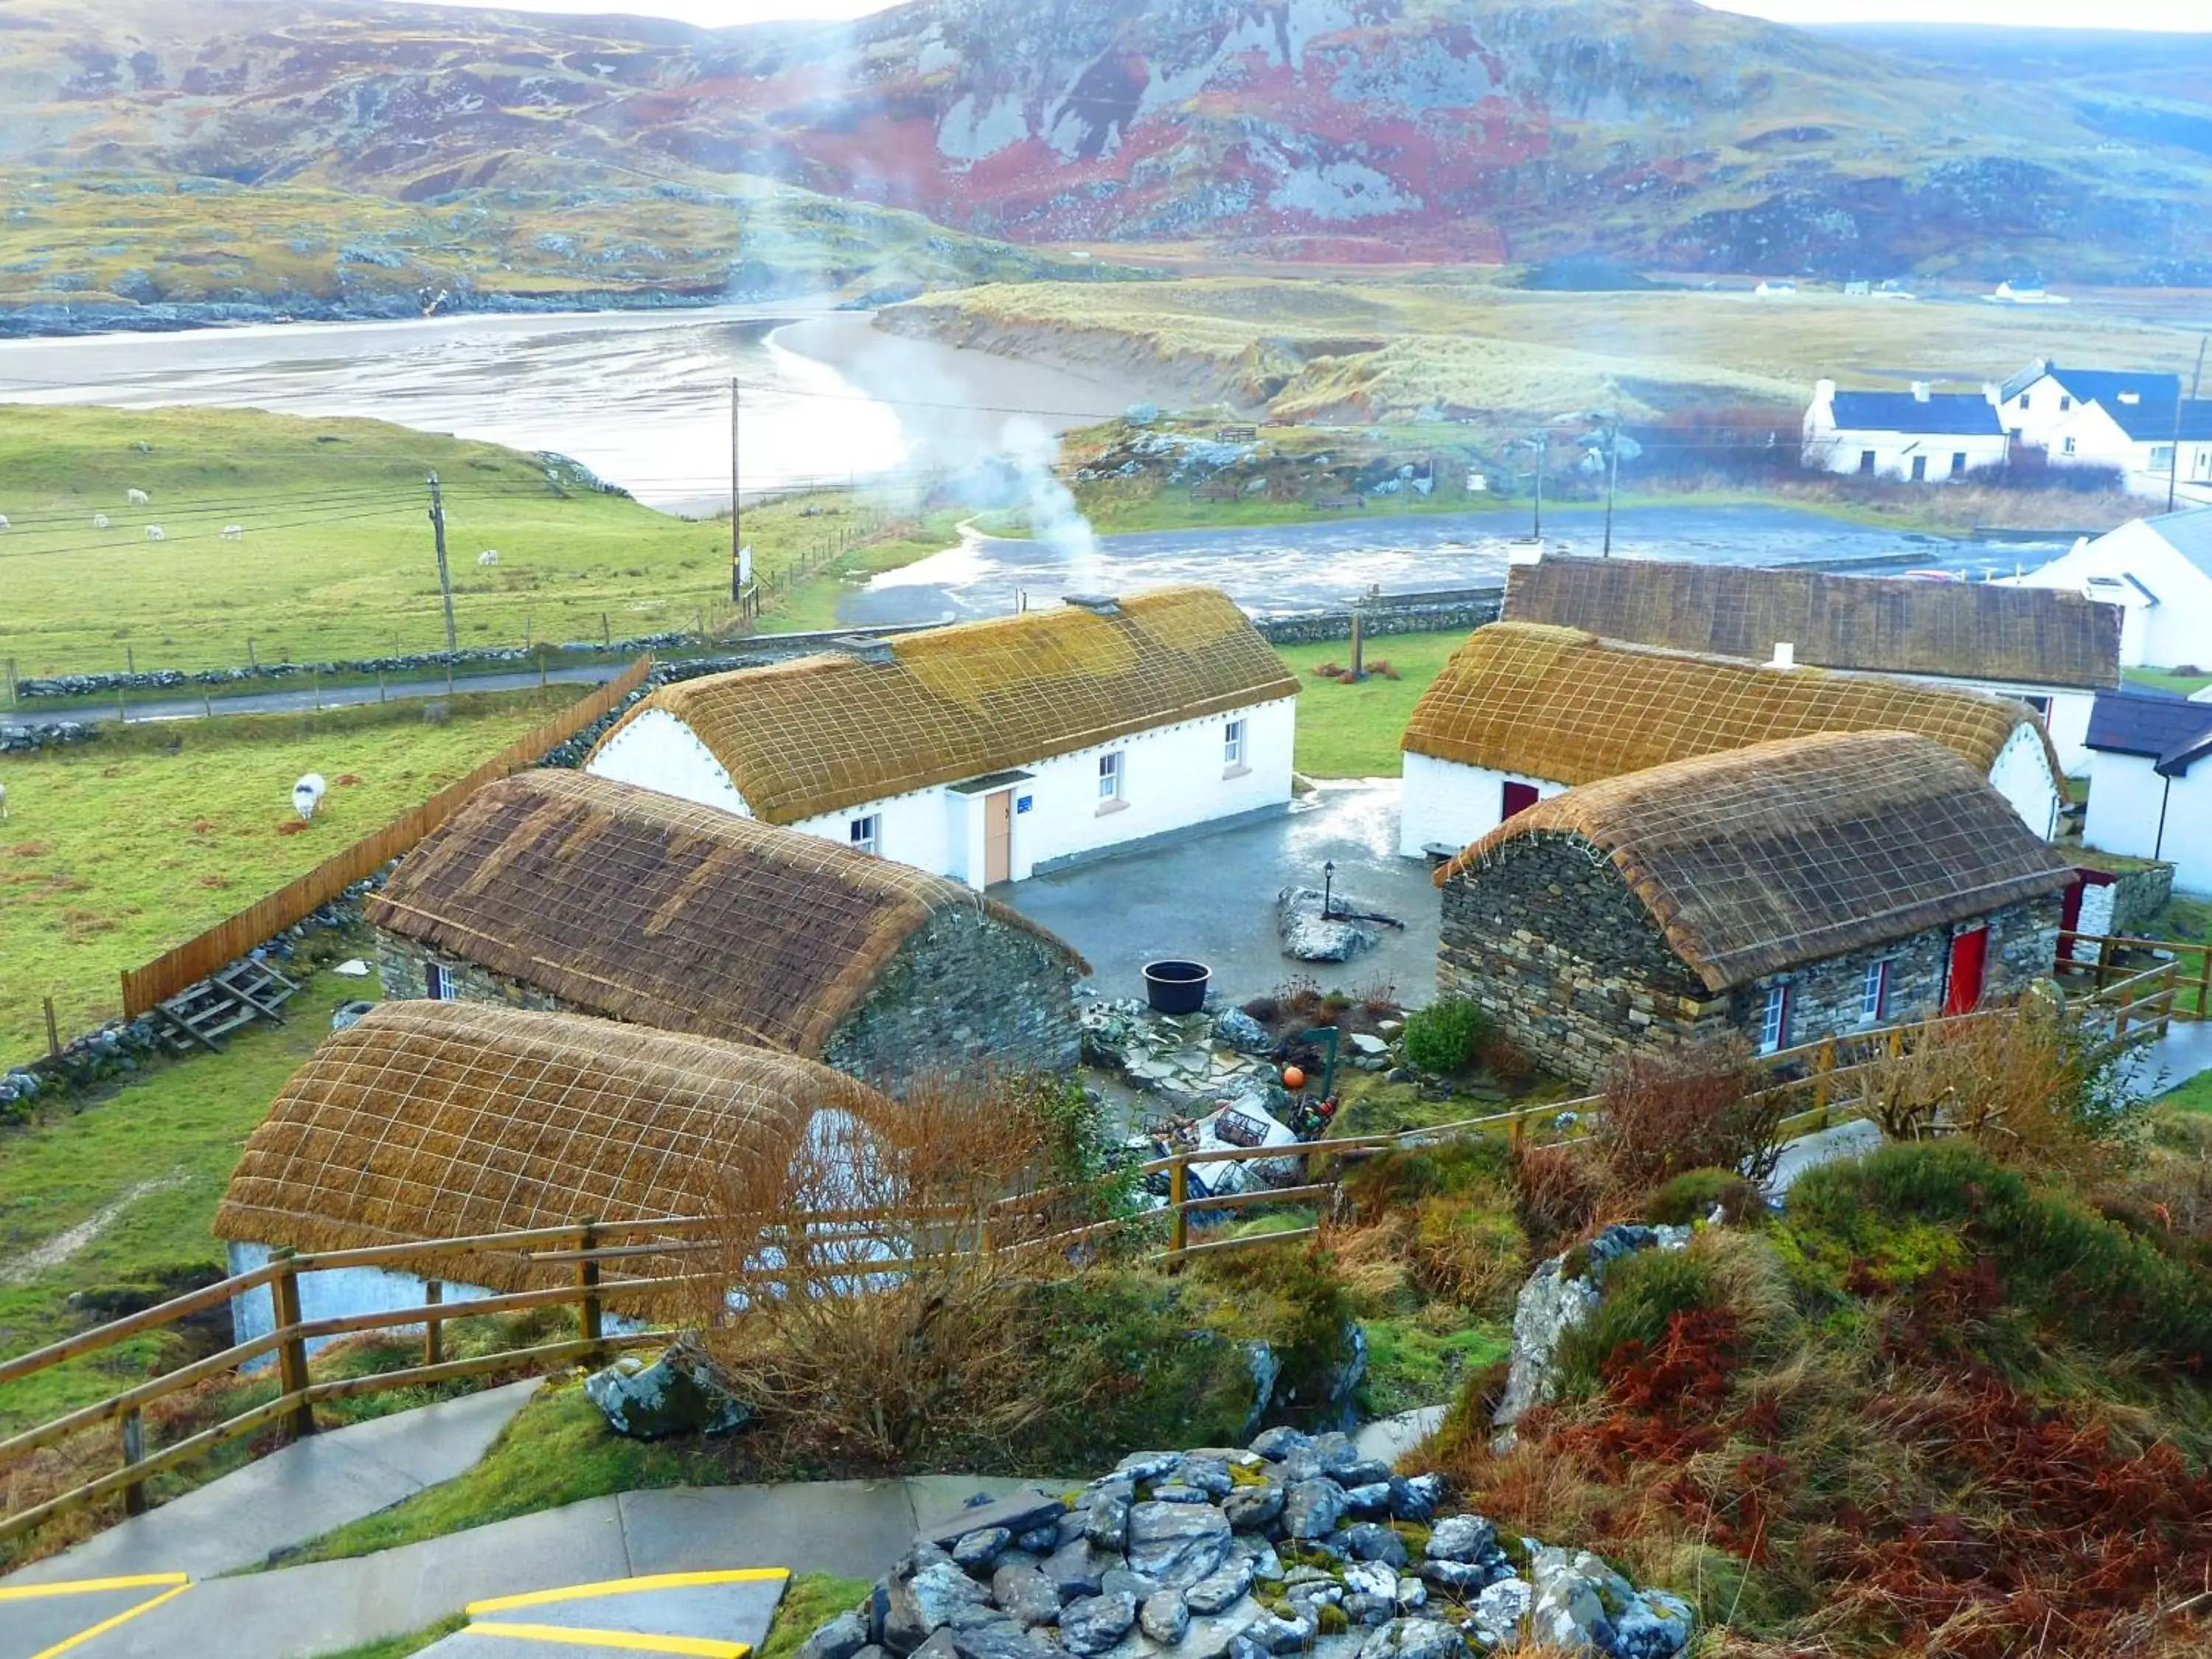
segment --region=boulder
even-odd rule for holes
[[[1061,1644],[1070,1652],[1091,1659],[1115,1647],[1137,1620],[1137,1601],[1125,1591],[1077,1599],[1060,1609],[1060,1627]]]
[[[1364,1485],[1341,1483],[1345,1496],[1345,1506],[1347,1513],[1364,1517],[1378,1517],[1389,1515],[1391,1508],[1391,1488],[1387,1480]]]
[[[998,1619],[967,1629],[951,1625],[932,1637],[933,1643],[941,1638],[948,1638],[958,1659],[1054,1659],[1054,1650],[1049,1644],[1010,1620]]]
[[[1012,1534],[1005,1527],[989,1527],[966,1534],[956,1540],[950,1550],[955,1563],[971,1574],[979,1577],[988,1577],[998,1559],[1012,1544]]]
[[[1099,1550],[1088,1539],[1079,1537],[1055,1550],[1040,1564],[1039,1571],[1063,1598],[1098,1595],[1103,1588],[1103,1575],[1109,1570],[1126,1565],[1120,1554]]]
[[[1431,1560],[1466,1564],[1477,1563],[1495,1545],[1495,1527],[1480,1516],[1458,1515],[1435,1522],[1425,1553]]]
[[[1165,1588],[1147,1597],[1139,1607],[1138,1622],[1142,1634],[1149,1640],[1164,1646],[1171,1646],[1181,1640],[1190,1625],[1191,1611],[1182,1591]]]
[[[1444,1491],[1443,1478],[1432,1474],[1409,1478],[1393,1476],[1390,1480],[1390,1513],[1396,1519],[1424,1523],[1431,1520]]]
[[[992,1600],[1007,1618],[1024,1629],[1056,1622],[1063,1596],[1048,1576],[1038,1569],[1022,1563],[1000,1565],[994,1573],[991,1584]]]
[[[1484,1588],[1474,1599],[1474,1617],[1500,1645],[1510,1641],[1517,1635],[1521,1623],[1533,1606],[1534,1593],[1532,1585],[1516,1575],[1499,1580]]]
[[[1119,1553],[1127,1547],[1130,1504],[1121,1497],[1101,1495],[1095,1498],[1087,1510],[1083,1536],[1100,1550]]]
[[[1216,1040],[1236,1050],[1250,1054],[1265,1054],[1271,1050],[1272,1042],[1266,1026],[1241,1009],[1233,1008],[1222,1012],[1212,1024],[1212,1034]]]
[[[1534,1638],[1569,1651],[1596,1652],[1617,1659],[1672,1659],[1685,1650],[1694,1630],[1694,1618],[1686,1602],[1661,1592],[1639,1594],[1630,1582],[1592,1553],[1547,1547],[1536,1550],[1532,1565],[1534,1598],[1528,1616]]]
[[[644,1440],[732,1432],[750,1419],[751,1408],[737,1398],[720,1372],[695,1339],[687,1334],[678,1340],[650,1364],[628,1355],[586,1379],[586,1392],[617,1433]]]
[[[1211,1505],[1147,1502],[1136,1504],[1129,1513],[1127,1565],[1169,1587],[1187,1588],[1217,1571],[1227,1558],[1232,1534],[1228,1516]]]
[[[1408,1556],[1404,1540],[1389,1526],[1375,1522],[1362,1522],[1346,1529],[1333,1540],[1350,1560],[1365,1563],[1382,1563],[1394,1569],[1407,1565]]]
[[[1273,1525],[1283,1514],[1285,1499],[1285,1488],[1271,1482],[1262,1486],[1249,1486],[1234,1488],[1222,1501],[1222,1508],[1232,1528],[1238,1531],[1262,1531]]]
[[[1372,1632],[1360,1649],[1360,1659],[1468,1659],[1468,1650],[1464,1637],[1455,1627],[1435,1620],[1422,1618],[1398,1618]]]
[[[1163,1588],[1159,1582],[1145,1574],[1122,1566],[1109,1570],[1103,1577],[1100,1593],[1105,1595],[1125,1593],[1140,1603]]]
[[[1267,1460],[1279,1462],[1295,1450],[1311,1446],[1311,1437],[1300,1431],[1286,1426],[1278,1426],[1266,1431],[1251,1442],[1249,1450]]]
[[[1598,1307],[1605,1267],[1612,1262],[1649,1248],[1680,1249],[1687,1244],[1692,1230],[1686,1226],[1616,1225],[1607,1228],[1577,1252],[1555,1256],[1538,1267],[1525,1283],[1516,1300],[1512,1350],[1506,1387],[1493,1415],[1494,1448],[1500,1452],[1511,1449],[1516,1425],[1529,1409],[1551,1399],[1556,1387],[1555,1355],[1564,1334],[1584,1322]],[[1570,1254],[1580,1254],[1589,1263],[1588,1272],[1571,1276],[1565,1272]]]
[[[1283,954],[1304,962],[1342,963],[1376,945],[1380,936],[1375,929],[1341,913],[1363,908],[1339,895],[1331,896],[1328,916],[1322,916],[1324,896],[1321,890],[1292,885],[1279,890],[1276,908],[1277,931]]]
[[[1324,1539],[1334,1531],[1345,1509],[1342,1489],[1328,1480],[1318,1478],[1300,1481],[1288,1489],[1285,1498],[1283,1520],[1291,1538],[1304,1540]]]
[[[923,1529],[921,1538],[947,1550],[961,1537],[979,1530],[1001,1526],[1015,1535],[1024,1548],[1035,1548],[1024,1536],[1036,1528],[1050,1527],[1067,1508],[1058,1498],[1034,1492],[1024,1492],[986,1504],[963,1508],[935,1525]]]
[[[887,1583],[888,1598],[884,1623],[884,1645],[897,1654],[911,1654],[930,1637],[963,1612],[988,1606],[989,1594],[951,1560],[933,1550],[933,1558],[906,1572],[895,1569]]]
[[[1207,1458],[1193,1455],[1185,1457],[1181,1475],[1182,1484],[1215,1498],[1224,1498],[1234,1489],[1235,1484],[1226,1462],[1218,1458]]]
[[[1247,1595],[1255,1577],[1255,1563],[1249,1558],[1235,1559],[1188,1587],[1184,1595],[1189,1611],[1202,1615],[1216,1615],[1233,1607]]]
[[[855,1611],[838,1615],[814,1632],[799,1648],[797,1659],[852,1659],[868,1645],[867,1625]]]

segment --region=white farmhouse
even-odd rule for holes
[[[2014,580],[2020,586],[2068,590],[2121,607],[2120,662],[2126,666],[2170,667],[2212,664],[2212,507],[2134,520],[2101,537],[2081,538],[2066,555]]]
[[[1986,393],[1936,393],[1923,381],[1914,382],[1909,392],[1839,391],[1832,380],[1817,381],[1814,397],[1804,419],[1802,465],[1832,473],[1921,483],[1960,480],[1978,471],[2003,467],[2008,459],[2008,441]]]
[[[855,644],[850,652],[680,682],[657,690],[611,731],[585,763],[588,772],[797,830],[986,888],[1164,837],[1288,810],[1297,681],[1242,611],[1219,590],[1188,586],[1116,599],[1071,596],[1065,607]]]
[[[1454,854],[1528,806],[1576,786],[1698,756],[1825,732],[1903,731],[1932,738],[1967,759],[2039,837],[2052,837],[2066,794],[2056,754],[2035,713],[2016,702],[1903,679],[1806,667],[1779,667],[1608,641],[1575,629],[1504,621],[1474,631],[1419,699],[1406,732],[1400,851],[1408,857]]]
[[[1984,691],[2026,703],[2042,715],[2069,775],[2087,775],[2090,756],[2084,744],[2094,696],[2120,685],[2122,610],[2094,595],[2055,589],[1662,561],[1550,556],[1510,568],[1503,616],[1509,621],[1556,624],[1631,643],[1765,662],[1784,659],[1809,666],[1897,675]]]
[[[2073,368],[2039,358],[1996,389],[1997,413],[2012,441],[2042,452],[2051,466],[2111,467],[2130,493],[2163,501],[2170,491],[2179,499],[2212,503],[2212,399],[2184,398],[2180,376],[2172,374]]]
[[[2174,865],[2177,890],[2212,895],[2212,705],[2172,696],[2130,691],[2101,696],[2093,717],[2088,744],[2095,755],[2092,791],[2084,834],[2085,844],[2107,852],[2166,860]]]

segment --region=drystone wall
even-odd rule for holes
[[[435,961],[454,1000],[504,1006],[529,1011],[561,1012],[565,1006],[550,994],[478,965],[431,953],[414,942],[380,929],[375,930],[378,966],[385,1000],[428,998],[428,967]]]
[[[1502,612],[1503,587],[1483,587],[1448,593],[1389,597],[1360,607],[1363,635],[1370,639],[1395,634],[1468,631],[1498,620]],[[1255,619],[1255,628],[1273,644],[1286,645],[1349,640],[1353,611],[1349,608],[1321,610]]]

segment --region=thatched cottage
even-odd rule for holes
[[[1073,1067],[1080,1054],[1072,987],[1088,965],[1054,934],[960,884],[784,829],[612,781],[545,769],[486,786],[404,860],[364,911],[376,934],[385,995],[566,1010],[802,1054],[896,1093],[920,1076]]]
[[[2088,720],[2096,694],[2120,684],[2121,607],[2051,588],[1658,561],[1549,556],[1510,571],[1503,614],[1506,620],[1567,626],[1620,641],[1733,658],[1894,675],[1981,690],[2026,703],[2042,717],[2068,774],[2087,775]]]
[[[1498,623],[1474,632],[1419,699],[1406,732],[1400,850],[1409,856],[1458,850],[1519,811],[1563,790],[1666,763],[1776,739],[1826,732],[1907,731],[1936,740],[1971,763],[2039,837],[2054,834],[2066,791],[2057,757],[2038,718],[2027,706],[1971,690],[1811,667],[1787,668],[1617,643],[1578,630],[1527,623]]]
[[[489,1006],[415,1001],[384,1005],[325,1041],[287,1084],[246,1145],[213,1224],[235,1274],[264,1265],[275,1247],[321,1252],[599,1221],[672,1218],[707,1214],[739,1163],[790,1164],[805,1136],[823,1134],[825,1114],[839,1127],[831,1145],[862,1139],[889,1103],[859,1081],[794,1055],[587,1018]],[[353,1267],[301,1276],[301,1313],[307,1320],[420,1305],[427,1280],[442,1282],[447,1301],[574,1283],[573,1263],[536,1263],[518,1253],[465,1251],[422,1259],[412,1272]],[[274,1328],[270,1293],[264,1288],[234,1299],[235,1340],[244,1342]],[[613,1273],[607,1300],[617,1312],[665,1316],[681,1309],[622,1292]],[[670,1271],[664,1258],[639,1257],[629,1277]]]
[[[586,770],[839,842],[985,888],[1182,831],[1288,810],[1297,680],[1226,594],[1189,586],[1115,599],[1072,597],[1065,606],[854,645],[852,651],[681,682],[653,692],[606,735],[586,761]]]
[[[1621,1050],[1656,1041],[1695,1040],[1737,1030],[1766,1053],[1849,1031],[1967,1012],[2051,971],[2062,901],[2075,872],[2029,830],[1975,767],[1938,743],[1900,732],[1820,734],[1709,754],[1592,783],[1544,800],[1492,830],[1443,867],[1439,993],[1474,999],[1505,1034],[1562,1073],[1588,1081]]]

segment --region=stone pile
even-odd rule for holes
[[[1465,1659],[1528,1637],[1607,1659],[1670,1659],[1686,1648],[1694,1625],[1688,1605],[1662,1592],[1640,1591],[1595,1555],[1501,1537],[1480,1515],[1445,1513],[1439,1476],[1398,1477],[1382,1461],[1362,1458],[1347,1437],[1276,1428],[1247,1449],[1137,1453],[1065,1500],[1034,1493],[975,1508],[924,1534],[857,1607],[818,1629],[800,1650],[799,1659],[1251,1659],[1304,1652],[1331,1659]]]
[[[1271,1113],[1289,1103],[1266,1052],[1270,1043],[1265,1028],[1237,1010],[1219,1015],[1161,1016],[1137,1000],[1109,1001],[1086,1000],[1080,1008],[1085,1061],[1121,1074],[1133,1087],[1163,1096],[1178,1112],[1210,1109],[1214,1102],[1257,1097]]]

